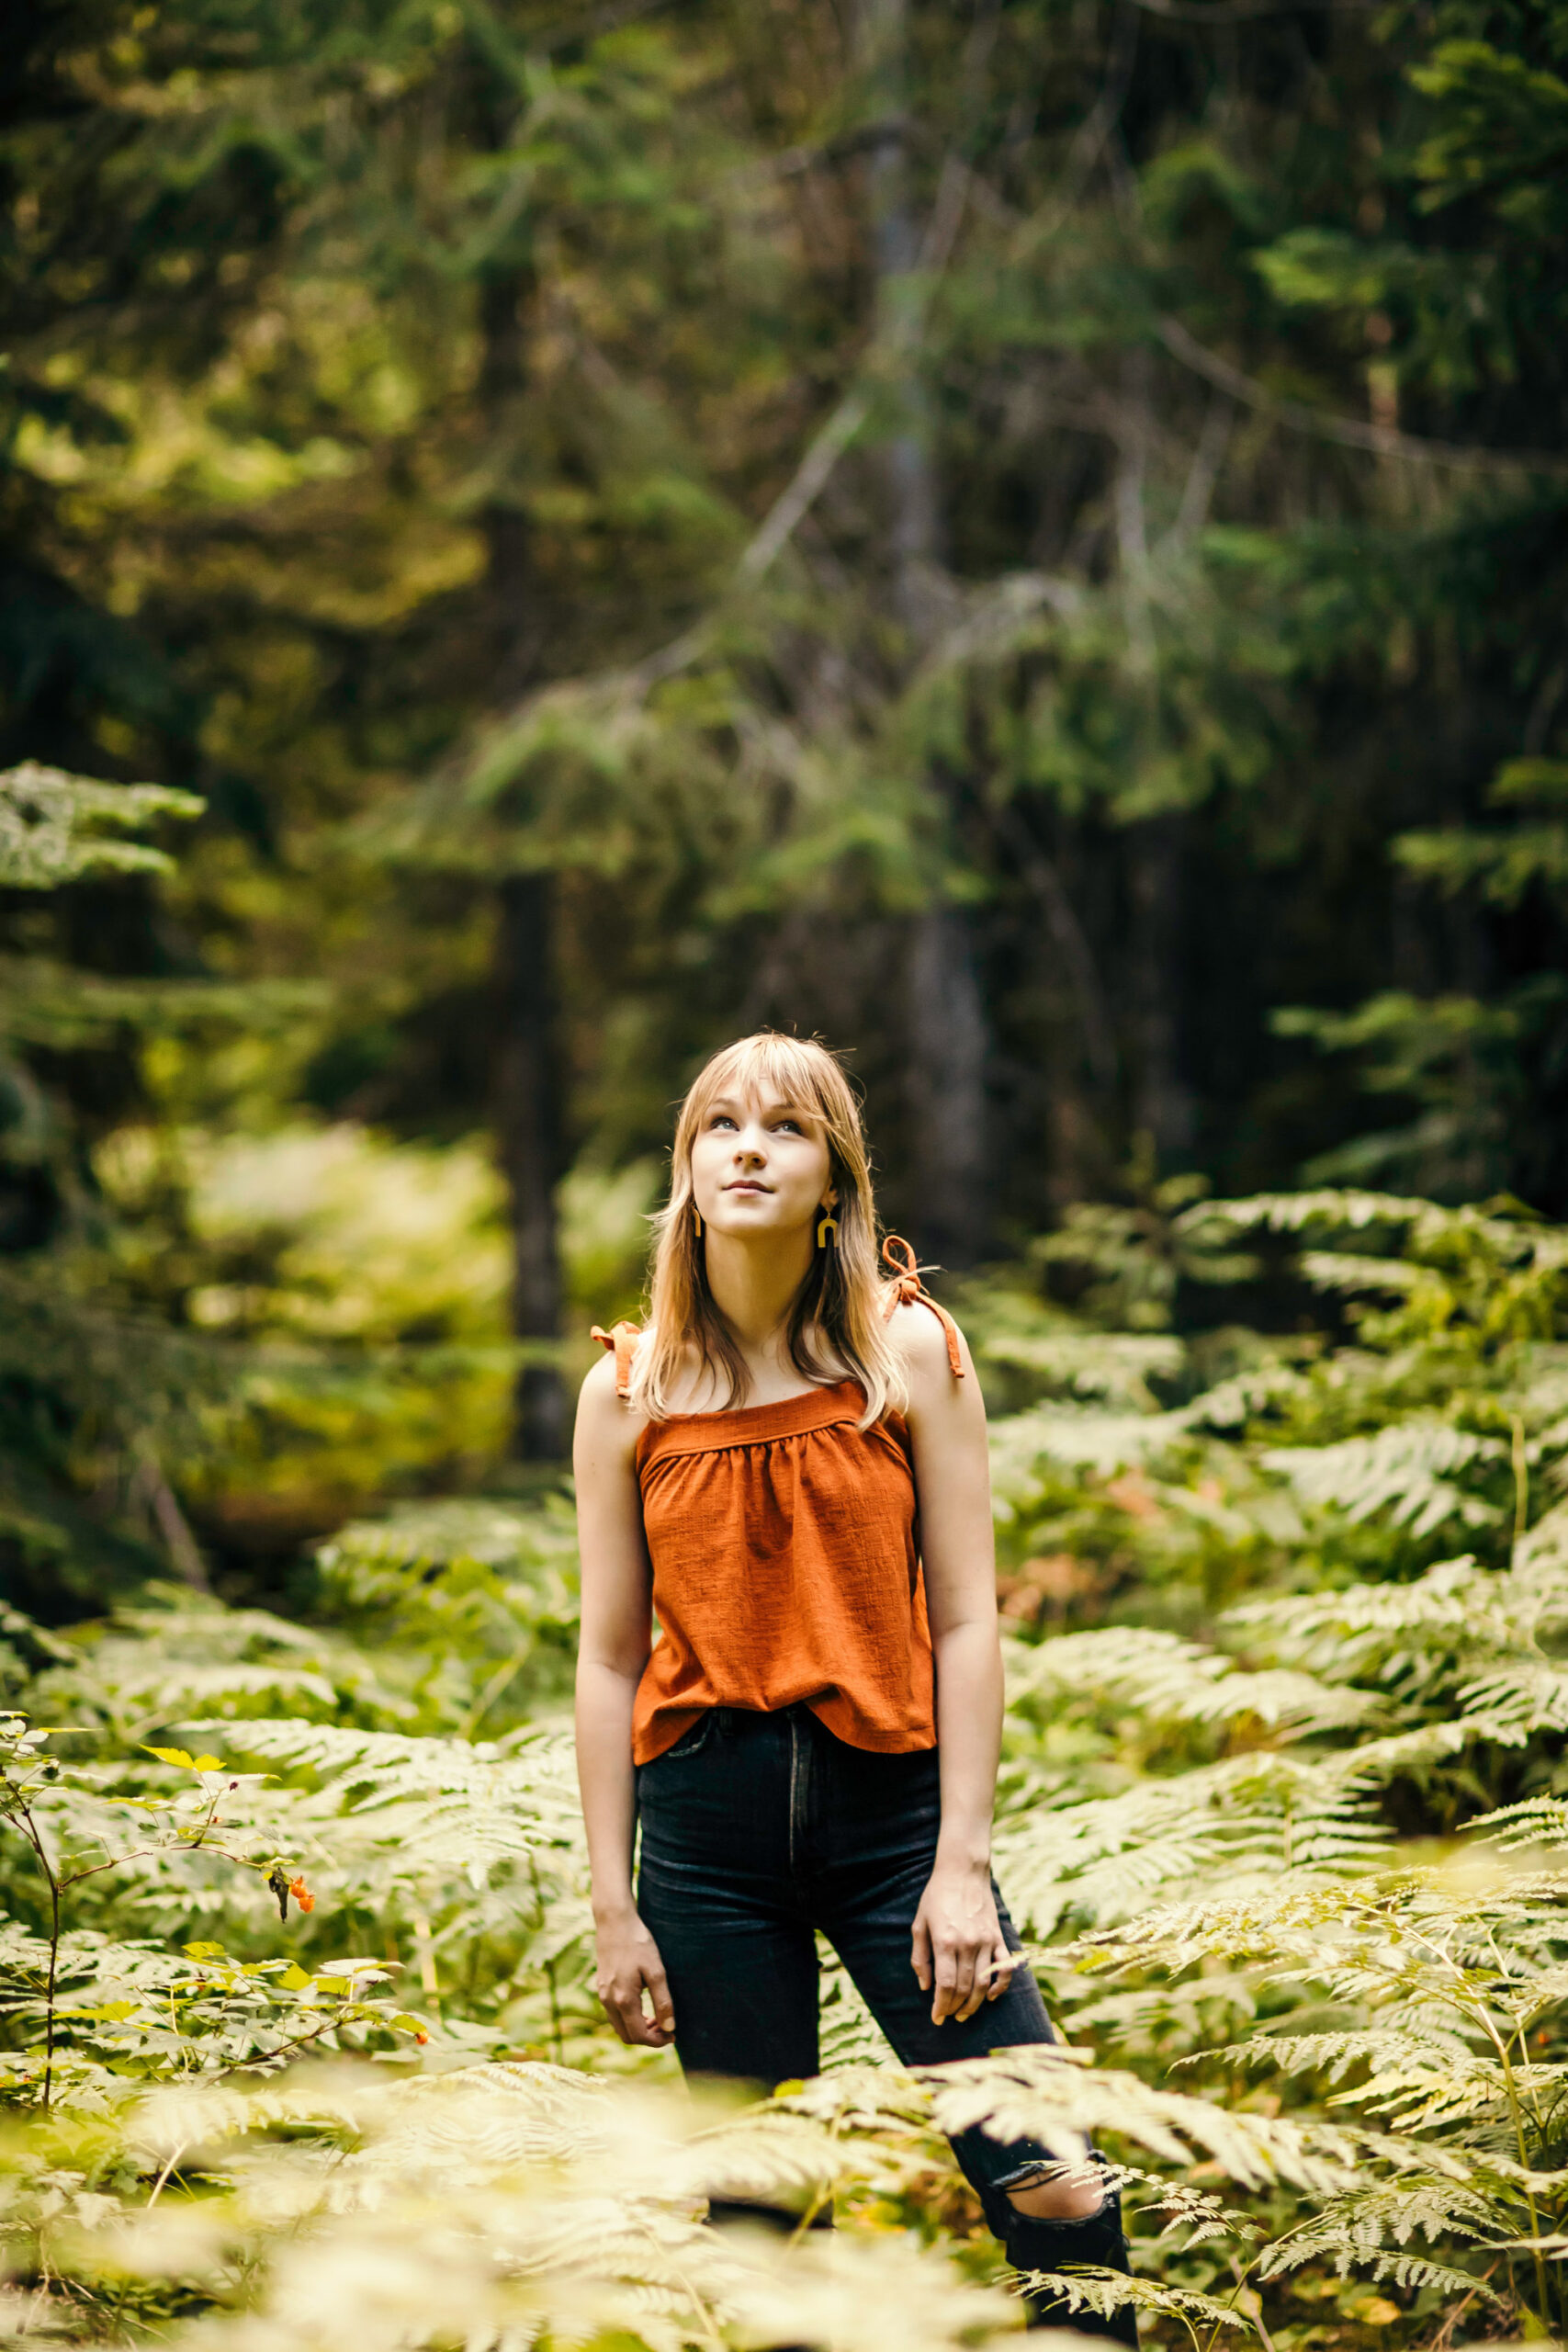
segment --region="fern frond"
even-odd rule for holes
[[[840,1961],[822,1937],[818,1938],[820,1995],[819,2023],[821,2063],[825,2072],[864,2066],[875,2067],[891,2063],[892,2053],[885,2037]]]
[[[1298,1233],[1318,1227],[1331,1231],[1359,1231],[1381,1227],[1403,1227],[1426,1224],[1434,1204],[1423,1199],[1348,1189],[1321,1188],[1283,1194],[1269,1193],[1231,1200],[1202,1200],[1180,1214],[1176,1224],[1184,1230],[1214,1229],[1236,1236],[1260,1228],[1285,1233]]]
[[[1469,1826],[1472,1834],[1493,1833],[1487,1841],[1497,1845],[1506,1853],[1540,1846],[1568,1846],[1568,1799],[1538,1794],[1474,1818]]]
[[[1165,2213],[1168,2216],[1159,2235],[1166,2238],[1183,2228],[1190,2233],[1182,2242],[1189,2247],[1227,2236],[1251,2241],[1260,2234],[1260,2225],[1251,2214],[1241,2209],[1226,2206],[1221,2199],[1187,2182],[1173,2182],[1163,2177],[1119,2167],[1116,2183],[1123,2191],[1137,2183],[1153,2192],[1139,2199],[1139,2214]]]
[[[1006,1519],[1039,1498],[1043,1487],[1037,1472],[1042,1464],[1074,1473],[1088,1470],[1107,1477],[1124,1468],[1154,1463],[1183,1442],[1187,1430],[1182,1413],[1134,1414],[1058,1405],[1043,1406],[997,1423],[992,1444],[992,1474],[998,1515]]]
[[[1257,2189],[1278,2181],[1314,2196],[1350,2188],[1357,2173],[1354,2138],[1338,2128],[1230,2110],[1200,2098],[1154,2088],[1131,2073],[1078,2066],[1052,2046],[1037,2046],[914,2072],[931,2089],[932,2117],[947,2133],[977,2128],[1003,2143],[1033,2138],[1065,2164],[1079,2158],[1083,2141],[1111,2132],[1183,2168],[1201,2153],[1235,2181]]]
[[[1274,1652],[1329,1679],[1354,1679],[1397,1663],[1407,1678],[1425,1662],[1422,1653],[1435,1654],[1446,1669],[1461,1644],[1470,1651],[1516,1652],[1527,1645],[1542,1620],[1541,1596],[1533,1586],[1527,1590],[1509,1575],[1484,1572],[1469,1555],[1439,1563],[1412,1583],[1359,1584],[1340,1591],[1277,1596],[1232,1608],[1224,1621],[1225,1629],[1248,1636],[1255,1646],[1261,1635]]]
[[[1168,1632],[1139,1627],[1119,1627],[1052,1639],[1033,1645],[1012,1644],[1008,1656],[1010,1696],[1078,1695],[1098,1690],[1147,1716],[1223,1725],[1251,1714],[1272,1729],[1288,1729],[1299,1735],[1359,1725],[1380,1708],[1377,1694],[1321,1683],[1313,1676],[1287,1671],[1247,1674],[1224,1655]]]
[[[1303,2035],[1262,2032],[1244,2041],[1204,2055],[1245,2066],[1269,2066],[1283,2074],[1322,2073],[1331,2084],[1340,2082],[1357,2066],[1364,2064],[1375,2070],[1453,2068],[1460,2076],[1467,2075],[1475,2064],[1472,2052],[1458,2032],[1435,2027],[1426,2030],[1371,2028]]]
[[[1303,1396],[1311,1386],[1306,1374],[1289,1363],[1272,1361],[1235,1374],[1200,1394],[1182,1408],[1182,1418],[1190,1429],[1230,1433],[1243,1430],[1249,1421],[1288,1400]]]
[[[1259,2257],[1257,2271],[1265,2280],[1324,2259],[1332,2259],[1340,2277],[1384,2259],[1390,2245],[1404,2248],[1414,2235],[1436,2242],[1455,2237],[1475,2244],[1495,2243],[1498,2235],[1496,2211],[1484,2191],[1461,2181],[1416,2178],[1390,2183],[1365,2178],[1355,2193],[1331,2199],[1317,2213]],[[1462,2291],[1480,2283],[1464,2273]]]
[[[1231,2328],[1256,2335],[1253,2320],[1234,2302],[1224,2302],[1199,2290],[1087,2267],[1053,2273],[1024,2271],[1010,2274],[1021,2292],[1043,2290],[1065,2300],[1072,2312],[1090,2312],[1104,2318],[1129,2305],[1145,2316],[1172,2318],[1191,2327]]]
[[[995,1837],[999,1871],[1017,1909],[1037,1936],[1048,1935],[1068,1910],[1086,1919],[1118,1918],[1146,1905],[1155,1893],[1209,1876],[1216,1880],[1265,1872],[1276,1897],[1333,1871],[1359,1875],[1371,1866],[1387,1832],[1375,1816],[1375,1781],[1362,1767],[1363,1748],[1305,1761],[1272,1750],[1242,1754],[1166,1781],[1144,1780],[1118,1796],[1003,1818]],[[1210,1913],[1202,1913],[1193,1928],[1200,1939],[1207,1934]]]
[[[1384,1511],[1417,1537],[1425,1537],[1455,1517],[1470,1527],[1487,1526],[1499,1517],[1497,1508],[1455,1484],[1452,1474],[1502,1458],[1507,1451],[1503,1442],[1430,1419],[1392,1424],[1365,1438],[1351,1438],[1329,1446],[1275,1448],[1261,1455],[1264,1465],[1289,1479],[1302,1499],[1314,1508],[1339,1510],[1354,1524]]]
[[[1303,1277],[1316,1288],[1353,1295],[1371,1293],[1406,1294],[1422,1281],[1422,1270],[1406,1260],[1317,1250],[1303,1252],[1296,1262]]]
[[[296,1720],[187,1725],[193,1736],[222,1738],[234,1750],[314,1772],[321,1786],[289,1795],[289,1816],[326,1858],[344,1892],[357,1891],[384,1905],[394,1893],[405,1899],[435,1887],[480,1895],[493,1877],[504,1878],[512,1892],[502,1898],[504,1915],[536,1911],[544,1891],[559,1905],[560,1950],[589,1925],[582,1903],[583,1836],[571,1738],[559,1731],[528,1730],[501,1745],[403,1736]],[[536,1883],[539,1870],[548,1872],[547,1889]]]
[[[1157,1401],[1149,1385],[1151,1379],[1174,1377],[1181,1372],[1186,1351],[1182,1341],[1167,1334],[1090,1333],[1041,1334],[998,1333],[987,1340],[981,1352],[986,1360],[1031,1371],[1052,1387],[1081,1398],[1098,1397],[1111,1407],[1148,1413],[1157,1409]]]

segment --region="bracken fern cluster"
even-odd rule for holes
[[[979,2343],[1021,2316],[944,2151],[947,2129],[1035,2134],[1068,2157],[1088,2132],[1119,2166],[1134,2222],[1135,2283],[1088,2272],[1066,2282],[1082,2307],[1134,2297],[1152,2338],[1207,2346],[1256,2329],[1267,2348],[1561,2330],[1568,2229],[1568,2041],[1558,2025],[1568,1978],[1568,1360],[1565,1237],[1516,1212],[1326,1193],[1179,1206],[1179,1244],[1235,1282],[1260,1265],[1334,1305],[1325,1329],[1101,1331],[1002,1283],[966,1300],[980,1358],[1015,1385],[994,1438],[1010,1688],[997,1867],[1059,2017],[1063,2044],[912,2075],[896,2066],[829,1952],[823,1951],[827,2073],[750,2108],[693,2104],[663,2054],[623,2052],[592,2003],[584,1860],[565,1713],[577,1604],[567,1501],[412,1505],[331,1538],[299,1615],[229,1608],[182,1586],[149,1589],[110,1619],[63,1634],[8,1611],[0,1736],[7,2271],[6,2328],[89,2341],[159,2333],[199,2346],[446,2346]],[[710,2196],[769,2202],[840,2226],[747,2242],[702,2225]]]

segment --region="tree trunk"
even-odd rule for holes
[[[559,1336],[562,1298],[554,1193],[563,1170],[561,1080],[553,933],[553,884],[547,874],[508,876],[501,885],[496,951],[498,1029],[496,1109],[501,1159],[510,1193],[513,1250],[513,1317],[514,1332],[521,1341],[554,1343]],[[543,1356],[519,1368],[513,1449],[525,1460],[559,1460],[567,1447],[565,1399],[559,1368]]]
[[[509,1188],[513,1257],[513,1328],[518,1340],[551,1349],[560,1337],[562,1299],[554,1193],[565,1168],[564,1106],[555,958],[555,882],[547,871],[511,875],[501,882],[494,964],[495,1052],[493,1091],[499,1159]],[[528,526],[516,469],[527,390],[526,310],[534,288],[530,270],[509,265],[480,278],[482,350],[479,393],[491,458],[501,458],[502,483],[481,516],[488,550],[486,593],[494,698],[499,705],[514,701],[528,684],[541,641]],[[567,1449],[566,1403],[559,1367],[543,1351],[518,1371],[513,1449],[525,1461],[558,1460]]]
[[[1168,1172],[1168,1162],[1190,1153],[1196,1124],[1191,1091],[1182,1076],[1179,1010],[1184,992],[1180,985],[1183,921],[1183,823],[1179,815],[1168,814],[1141,821],[1128,830],[1129,876],[1132,914],[1129,965],[1133,1044],[1133,1125],[1151,1140],[1161,1172]]]
[[[1128,829],[1130,1022],[1133,1046],[1132,1112],[1134,1134],[1149,1138],[1158,1170],[1190,1152],[1195,1132],[1194,1103],[1181,1069],[1181,1009],[1185,996],[1182,969],[1185,824],[1181,814],[1170,812],[1134,822]],[[1127,635],[1127,673],[1130,689],[1144,709],[1150,755],[1157,730],[1157,650],[1150,608],[1145,489],[1153,424],[1148,353],[1140,347],[1123,358],[1123,422],[1116,484],[1116,522]]]
[[[937,896],[911,925],[905,972],[907,1041],[907,1189],[916,1249],[942,1264],[966,1267],[983,1252],[987,1227],[986,1074],[987,1031],[970,922],[964,913]],[[907,169],[907,0],[857,0],[856,38],[874,119],[883,129],[867,163],[867,192],[876,331],[886,347],[900,347],[899,326],[920,250]],[[890,600],[911,657],[919,655],[932,623],[931,585],[940,553],[940,489],[932,456],[929,403],[909,342],[904,375],[892,389],[898,413],[880,453]]]
[[[915,1243],[921,1255],[952,1269],[973,1264],[983,1248],[987,1186],[984,1080],[987,1044],[984,1011],[968,924],[957,910],[938,903],[917,919],[908,947],[906,998],[910,1034],[907,1092]]]

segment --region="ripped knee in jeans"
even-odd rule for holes
[[[1101,2167],[1087,2156],[1076,2164],[1041,2165],[1033,2176],[1006,2189],[1010,2203],[1021,2216],[1040,2220],[1084,2220],[1099,2215],[1109,2199],[1108,2186]]]

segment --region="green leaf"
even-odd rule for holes
[[[195,1761],[188,1752],[179,1748],[167,1748],[156,1747],[147,1747],[145,1751],[154,1756],[157,1759],[169,1765],[192,1770],[196,1769]]]
[[[292,1992],[300,1991],[310,1986],[313,1981],[310,1973],[302,1969],[297,1962],[291,1962],[288,1968],[276,1981],[280,1989]]]

